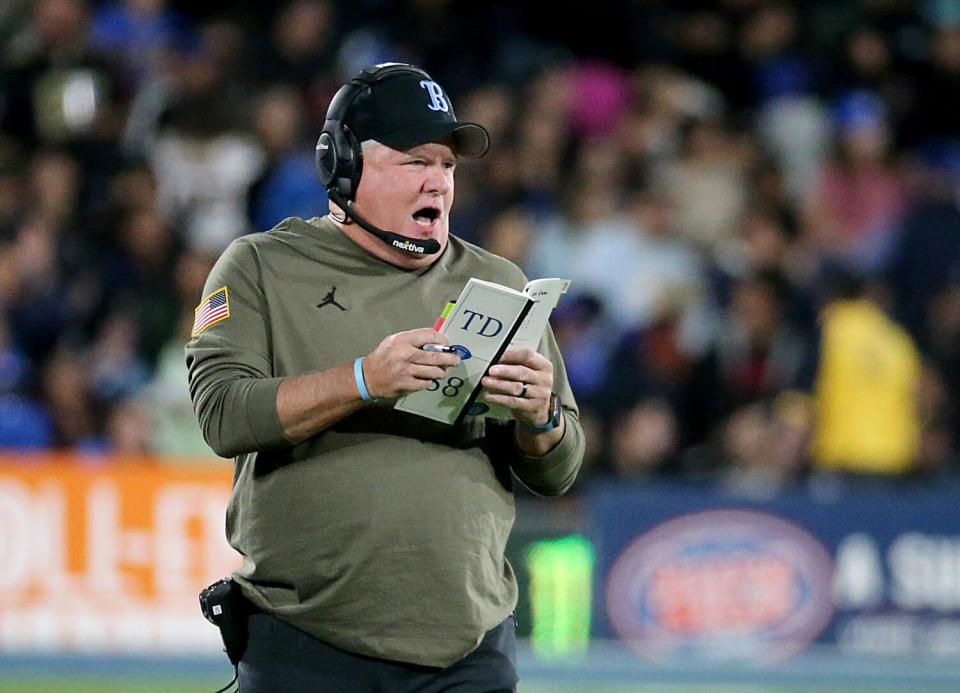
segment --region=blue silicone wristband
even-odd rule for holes
[[[358,357],[354,363],[354,374],[356,386],[363,401],[372,401],[375,399],[369,392],[366,386],[364,378],[362,364],[365,357]]]

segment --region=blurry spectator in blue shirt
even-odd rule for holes
[[[91,45],[101,53],[121,66],[132,86],[156,77],[161,71],[171,49],[175,47],[188,47],[197,40],[196,30],[186,16],[174,9],[168,7],[168,0],[114,0],[100,5],[93,13],[90,35]]]
[[[255,115],[255,128],[266,157],[265,168],[252,186],[248,195],[252,223],[255,230],[268,230],[286,217],[297,216],[306,219],[323,215],[327,208],[326,192],[317,177],[314,160],[303,146],[303,104],[297,91],[288,87],[275,87],[268,90],[261,96]]]

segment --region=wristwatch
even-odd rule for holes
[[[550,431],[558,427],[560,424],[562,413],[562,403],[556,392],[551,394],[550,405],[550,410],[548,420],[543,424],[535,425],[521,422],[520,425],[524,430],[536,433],[541,433]]]

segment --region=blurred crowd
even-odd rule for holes
[[[0,448],[211,455],[200,437],[187,392],[182,352],[207,273],[221,250],[236,236],[267,230],[286,216],[322,216],[328,203],[313,169],[313,149],[329,99],[340,83],[365,65],[388,60],[414,62],[446,86],[461,117],[485,123],[493,138],[490,156],[459,166],[452,232],[514,260],[530,277],[563,276],[574,282],[552,319],[591,442],[584,475],[675,476],[762,492],[813,474],[931,478],[960,469],[960,0],[751,0],[608,2],[574,12],[562,4],[436,0],[293,0],[279,4],[140,0],[8,0],[0,6]]]

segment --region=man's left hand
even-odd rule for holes
[[[548,420],[551,396],[553,389],[553,365],[549,359],[531,349],[507,349],[496,364],[490,367],[488,374],[480,381],[485,389],[485,397],[487,401],[508,407],[517,421],[531,425],[543,424]]]

